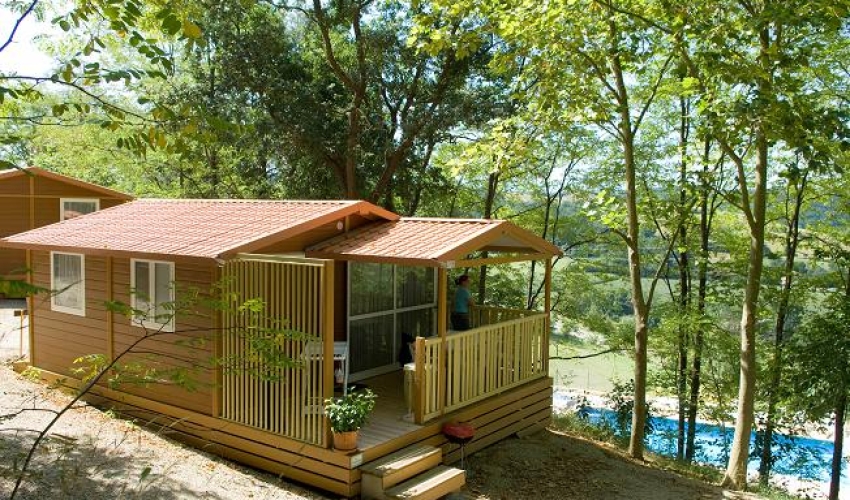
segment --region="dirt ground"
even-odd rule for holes
[[[523,499],[548,500],[580,499],[585,500],[685,500],[758,499],[758,496],[725,491],[718,487],[639,463],[606,446],[546,429],[526,438],[510,438],[468,457],[467,495],[480,500]]]

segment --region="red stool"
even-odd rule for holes
[[[461,455],[460,468],[465,470],[464,463],[465,445],[474,438],[475,430],[474,425],[467,423],[447,423],[442,427],[442,432],[446,437],[449,442],[459,445],[461,449]]]

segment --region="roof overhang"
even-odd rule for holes
[[[545,260],[562,253],[559,247],[510,222],[477,219],[402,218],[396,221],[376,223],[336,237],[308,248],[305,253],[307,257],[352,261],[389,263],[403,265],[452,268],[457,267],[471,267],[538,260]]]
[[[247,254],[310,231],[324,225],[337,221],[341,222],[350,216],[358,215],[367,219],[374,220],[394,221],[398,219],[398,215],[368,202],[358,200],[346,202],[338,208],[281,230],[255,235],[246,240],[202,254],[178,251],[158,252],[143,249],[131,250],[99,245],[73,244],[73,238],[66,242],[57,239],[48,243],[38,242],[38,235],[59,224],[68,225],[82,225],[85,219],[90,219],[108,211],[126,208],[130,204],[115,207],[4,238],[0,238],[0,247],[28,250],[72,252],[95,256],[131,258],[145,258],[165,260],[193,262],[219,262],[234,258],[241,254]],[[120,231],[115,234],[115,239],[121,239]],[[140,203],[148,200],[141,199],[135,202]],[[215,235],[211,234],[209,239],[214,239]],[[73,234],[80,231],[69,231]]]
[[[92,191],[99,194],[104,198],[110,198],[128,201],[135,199],[131,195],[98,185],[53,172],[37,167],[24,167],[0,171],[0,180],[22,176],[34,176],[41,177]]]

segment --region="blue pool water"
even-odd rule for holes
[[[778,458],[774,466],[774,474],[782,475],[829,484],[833,446],[831,441],[803,437],[790,437],[786,435],[777,436],[778,444],[774,444],[774,453]],[[734,428],[724,428],[712,424],[698,423],[696,429],[695,445],[696,449],[695,459],[699,463],[721,467],[725,467],[733,434]],[[647,446],[652,452],[673,458],[676,454],[677,434],[677,421],[670,418],[654,417],[652,421],[655,431],[647,437]],[[592,422],[598,422],[603,418],[613,425],[616,421],[614,412],[610,410],[589,409],[589,417]],[[841,485],[842,499],[850,490],[850,465],[845,461],[842,473]],[[748,466],[749,472],[757,472],[759,465],[759,458],[753,456]],[[750,445],[752,451],[755,446],[756,434],[752,432]]]

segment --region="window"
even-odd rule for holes
[[[349,311],[348,339],[350,346],[352,382],[398,368],[397,359],[403,336],[432,336],[436,329],[436,269],[427,267],[412,267],[387,264],[350,262],[348,266],[349,289],[348,300]]]
[[[51,310],[85,317],[85,262],[83,254],[75,254],[55,252],[51,252]]]
[[[146,328],[170,332],[174,332],[174,314],[172,306],[174,299],[174,264],[170,262],[131,259],[131,270],[132,308],[141,311],[136,321]]]
[[[84,198],[80,199],[68,198],[62,198],[60,201],[60,221],[67,220],[99,210],[99,201],[101,200],[95,198],[91,199]]]

